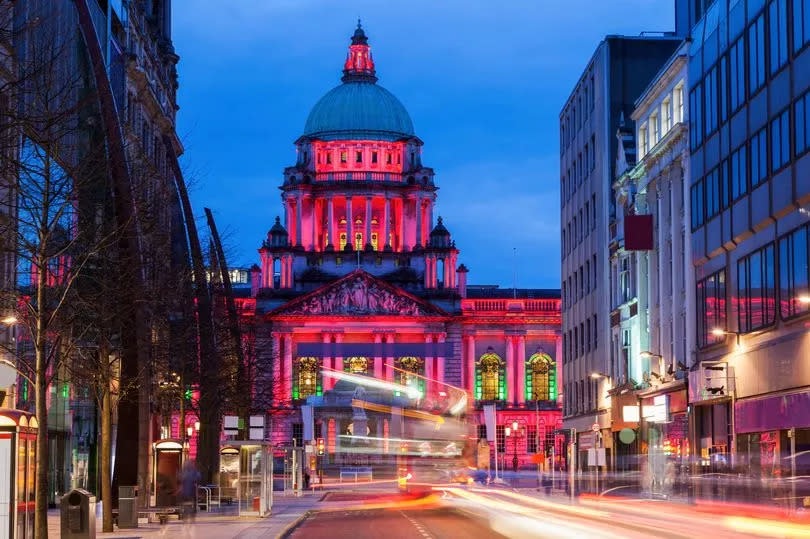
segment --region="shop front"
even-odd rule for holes
[[[672,496],[685,482],[680,479],[688,477],[690,449],[687,397],[684,380],[678,380],[670,383],[636,393],[640,402],[639,441],[639,467],[642,490],[652,496]]]

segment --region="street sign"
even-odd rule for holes
[[[599,432],[600,430],[600,426],[598,423],[594,423],[591,428],[592,431],[595,432]]]

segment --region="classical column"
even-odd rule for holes
[[[328,205],[327,217],[328,221],[327,225],[328,235],[328,245],[332,245],[336,250],[339,244],[337,241],[338,237],[337,233],[337,229],[334,217],[334,207],[333,198],[334,197],[330,196],[327,203]]]
[[[382,356],[378,355],[375,355],[374,360],[374,377],[379,380],[383,378],[383,371]],[[380,345],[382,341],[382,335],[378,334],[374,334],[374,339],[375,347],[375,353],[380,355]]]
[[[405,198],[399,198],[400,205],[399,217],[398,226],[398,244],[397,249],[401,252],[404,250],[405,246]]]
[[[352,201],[351,196],[346,196],[346,210],[347,232],[347,244],[353,247],[354,245],[354,225],[352,211]]]
[[[296,246],[302,246],[302,218],[303,202],[303,198],[304,197],[300,196],[296,198],[295,206],[296,222]]]
[[[283,393],[285,402],[289,402],[292,397],[292,384],[293,380],[292,371],[293,362],[292,353],[292,334],[284,334],[284,355],[283,378]]]
[[[513,336],[507,334],[506,339],[506,402],[510,403],[514,402],[515,391],[514,386],[515,362]]]
[[[309,197],[310,203],[310,212],[311,234],[311,244],[310,246],[312,251],[316,251],[319,250],[317,240],[317,234],[318,222],[317,201],[314,197]]]
[[[386,363],[392,366],[386,367],[385,377],[387,381],[392,382],[394,379],[394,370],[392,367],[394,364],[395,358],[392,356],[386,356]],[[394,343],[394,334],[386,334],[386,343],[390,345]]]
[[[324,391],[332,389],[334,385],[335,379],[331,376],[322,376],[323,389]],[[333,369],[332,361],[332,357],[324,354],[323,361],[323,369]],[[323,334],[324,352],[326,353],[327,349],[329,349],[329,345],[331,342],[331,335],[327,333]]]
[[[555,352],[556,380],[556,394],[558,403],[562,403],[563,396],[560,390],[562,381],[562,356],[563,358],[562,338],[559,332],[555,337]]]
[[[439,346],[439,350],[436,362],[437,366],[436,378],[439,383],[439,390],[443,392],[443,388],[445,365],[444,346],[446,335],[444,333],[437,335],[437,342]]]
[[[384,211],[384,241],[381,243],[378,242],[378,246],[380,246],[380,250],[384,250],[386,246],[391,246],[390,237],[390,200],[387,193],[385,196]]]
[[[334,364],[334,369],[339,372],[343,372],[343,357],[344,356],[340,355],[334,358],[335,366]],[[336,334],[335,337],[335,343],[340,344],[343,342],[344,334]],[[338,351],[337,354],[342,354],[342,352]]]
[[[430,277],[431,271],[431,258],[429,255],[424,258],[425,263],[424,284],[425,288],[431,288],[431,281]]]
[[[465,338],[467,342],[466,347],[466,386],[472,397],[473,400],[475,396],[475,365],[476,361],[475,352],[475,335],[467,335]]]
[[[281,341],[280,337],[278,333],[272,333],[272,366],[273,382],[276,386],[277,389],[283,387],[281,380],[281,355],[280,351]],[[277,391],[273,391],[273,405],[278,406],[280,402],[280,398],[282,395]]]
[[[425,232],[426,240],[426,244],[429,239],[429,235],[433,228],[433,201],[427,198],[427,205],[426,203],[427,213],[427,226]]]
[[[434,376],[433,367],[433,355],[427,355],[424,359],[426,384],[425,385],[425,398],[433,394],[433,380]],[[427,354],[432,353],[427,350],[433,342],[433,335],[426,335],[425,342],[427,344],[426,349]]]
[[[415,207],[416,235],[415,245],[423,245],[422,238],[422,200],[418,198],[414,201]]]
[[[363,247],[371,244],[371,231],[372,209],[372,197],[368,195],[365,199],[366,202],[365,207],[365,219],[364,217],[365,224],[364,243]]]
[[[445,257],[444,259],[443,278],[444,288],[452,288],[452,284],[450,276],[451,274],[452,261],[451,261],[450,257]]]
[[[517,350],[518,354],[517,361],[518,368],[517,373],[518,380],[517,381],[517,403],[523,405],[525,402],[525,336],[521,335],[517,337]]]
[[[284,202],[285,210],[285,223],[286,229],[290,238],[292,238],[293,230],[293,215],[292,198],[286,198]]]

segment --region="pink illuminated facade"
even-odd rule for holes
[[[297,139],[297,163],[285,169],[281,193],[284,215],[277,218],[259,250],[261,267],[252,269],[250,294],[240,300],[244,315],[253,318],[256,352],[273,368],[263,379],[273,385],[271,440],[283,446],[303,437],[301,405],[307,403],[315,407],[314,436],[325,438],[330,457],[339,462],[340,435],[351,428],[352,417],[333,404],[340,389],[324,370],[351,372],[401,384],[416,383],[421,391],[420,407],[439,410],[450,386],[465,390],[471,403],[466,420],[482,426],[481,403],[496,403],[500,438],[513,420],[519,422],[521,436],[498,440],[510,467],[515,448],[521,465],[528,463],[534,454],[551,453],[549,444],[562,421],[559,367],[561,352],[559,290],[515,289],[470,285],[453,238],[434,210],[437,194],[433,170],[422,164],[422,142],[415,134],[408,112],[392,94],[377,84],[375,66],[365,34],[358,24],[344,66],[342,84],[327,93],[311,110],[302,136]],[[368,416],[368,433],[386,441],[392,428],[387,418]]]

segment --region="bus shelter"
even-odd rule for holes
[[[0,409],[0,480],[0,537],[7,537],[17,539],[28,539],[34,537],[34,513],[36,485],[35,477],[36,449],[38,422],[34,415],[21,410]]]
[[[273,501],[273,450],[268,441],[230,441],[220,449],[220,484],[223,494],[228,492],[235,496],[239,516],[265,516],[270,512]]]

